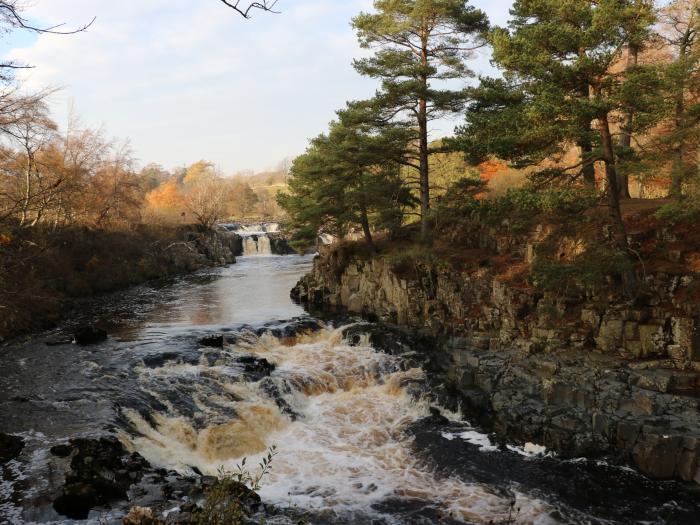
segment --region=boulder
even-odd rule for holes
[[[204,347],[219,348],[223,348],[224,344],[224,336],[221,334],[216,334],[212,335],[206,336],[198,340],[200,345]]]
[[[2,433],[0,433],[0,464],[5,463],[15,458],[20,454],[24,447],[24,441],[19,437]]]
[[[254,356],[244,356],[237,359],[237,362],[243,365],[245,377],[251,381],[258,381],[263,378],[270,376],[275,369],[275,365],[262,358],[258,358]]]
[[[86,519],[92,508],[112,502],[126,499],[129,487],[140,480],[149,466],[148,462],[138,454],[128,454],[117,438],[112,436],[95,439],[81,438],[70,440],[69,449],[64,447],[57,451],[64,455],[72,455],[69,471],[66,475],[65,484],[60,494],[53,502],[54,509],[60,514],[75,520]]]
[[[106,340],[108,336],[107,332],[105,330],[97,328],[93,326],[84,326],[77,328],[74,332],[74,341],[76,344],[85,346],[99,343]]]

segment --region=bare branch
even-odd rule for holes
[[[29,23],[28,20],[21,15],[16,2],[12,1],[0,1],[0,13],[8,22],[17,27],[41,34],[52,34],[69,35],[83,32],[93,25],[96,19],[96,16],[88,23],[75,29],[63,31],[58,29],[66,24],[59,24],[54,26],[43,28],[35,26]]]
[[[280,11],[275,11],[274,8],[279,0],[264,0],[247,3],[242,4],[241,0],[220,0],[220,1],[240,14],[245,18],[250,18],[250,14],[252,10],[256,9],[267,12],[278,13]]]

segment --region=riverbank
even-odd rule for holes
[[[633,465],[649,476],[662,479],[674,478],[700,483],[700,299],[698,295],[700,244],[688,227],[660,224],[646,208],[626,216],[631,239],[644,264],[643,290],[632,302],[623,298],[610,262],[586,259],[586,255],[605,242],[607,233],[594,219],[584,227],[563,232],[550,224],[539,224],[518,235],[500,226],[476,225],[455,246],[385,245],[377,256],[358,245],[346,245],[327,250],[315,262],[313,271],[301,280],[292,293],[296,299],[319,308],[338,307],[387,323],[402,326],[434,340],[429,356],[433,369],[467,413],[507,441],[540,443],[566,457],[608,457],[614,462]]]
[[[53,232],[39,228],[17,232],[6,237],[0,247],[0,341],[22,334],[50,328],[70,314],[77,304],[100,294],[121,290],[151,280],[194,271],[206,267],[235,263],[236,235],[225,232],[202,232],[193,227],[163,228],[143,226],[135,230],[111,231],[71,228]]]

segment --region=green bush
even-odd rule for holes
[[[260,503],[260,499],[257,493],[260,489],[263,478],[268,475],[272,467],[272,461],[277,452],[274,446],[269,449],[259,465],[259,472],[255,476],[246,469],[246,458],[231,472],[221,467],[219,471],[219,481],[204,491],[204,501],[200,510],[196,515],[194,525],[242,525],[249,522],[251,516]]]
[[[493,200],[484,201],[481,208],[481,215],[489,222],[499,224],[507,220],[510,227],[514,230],[519,231],[526,230],[533,226],[537,219],[542,216],[559,221],[564,220],[569,221],[585,218],[584,212],[594,206],[598,199],[596,193],[592,190],[576,187],[539,189],[533,186],[508,190],[505,195]]]
[[[663,205],[655,214],[657,219],[673,224],[691,222],[696,221],[700,216],[700,200],[688,197],[683,199]]]
[[[619,278],[626,272],[632,269],[632,264],[629,258],[625,254],[608,247],[597,247],[591,248],[571,261],[564,262],[554,261],[545,256],[538,256],[533,264],[532,273],[533,284],[543,290],[564,292],[574,289],[580,289],[588,286],[605,284],[608,277]]]

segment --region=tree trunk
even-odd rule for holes
[[[376,244],[375,246],[372,235],[368,218],[368,214],[366,208],[362,205],[360,212],[361,218],[361,223],[365,240],[368,246],[373,253],[377,252]]]
[[[420,187],[421,221],[421,237],[425,240],[429,232],[429,228],[428,215],[430,207],[429,157],[428,129],[427,101],[426,97],[428,86],[428,38],[426,33],[422,38],[421,64],[423,68],[420,78],[421,87],[423,94],[419,100],[418,115],[419,141]]]
[[[626,150],[631,149],[632,129],[634,115],[632,111],[625,112],[623,123],[621,127],[620,146]],[[617,174],[617,183],[620,199],[631,199],[629,188],[629,178],[627,174]],[[626,68],[628,73],[637,67],[638,61],[639,47],[635,44],[629,44]]]
[[[617,249],[628,256],[630,255],[626,229],[622,217],[620,203],[620,190],[618,186],[618,178],[615,163],[615,156],[612,137],[609,126],[608,113],[603,113],[598,118],[598,126],[603,154],[607,186],[607,194],[609,210],[609,215],[612,231],[613,240]],[[624,293],[628,297],[635,297],[638,287],[638,280],[633,268],[623,272],[622,276]]]
[[[683,135],[685,123],[685,75],[681,75],[677,82],[677,90],[675,96],[675,106],[674,125],[677,136],[672,153],[672,160],[671,183],[669,190],[669,197],[674,198],[680,198],[682,195],[682,186],[684,175],[684,159],[685,147]],[[678,62],[685,62],[687,53],[687,46],[684,39],[679,48],[679,53]]]
[[[596,185],[595,170],[595,166],[593,162],[583,165],[582,172],[585,186],[591,188],[595,189]],[[581,161],[584,162],[592,156],[593,147],[590,140],[586,139],[579,142],[579,147],[581,151]]]
[[[587,119],[582,119],[581,126],[583,133],[582,137],[578,144],[581,152],[580,157],[583,164],[582,171],[584,183],[587,187],[595,189],[596,185],[595,172],[595,166],[593,162],[585,164],[586,159],[590,159],[592,155],[593,149],[592,142],[589,136],[591,129],[591,120]],[[580,97],[585,100],[590,99],[590,90],[588,82],[583,82],[580,88]],[[579,56],[585,56],[585,47],[579,50]]]
[[[31,200],[31,163],[29,157],[27,159],[27,166],[25,172],[25,194],[23,199],[22,208],[22,213],[20,222],[20,226],[24,226],[28,219],[28,213]]]

